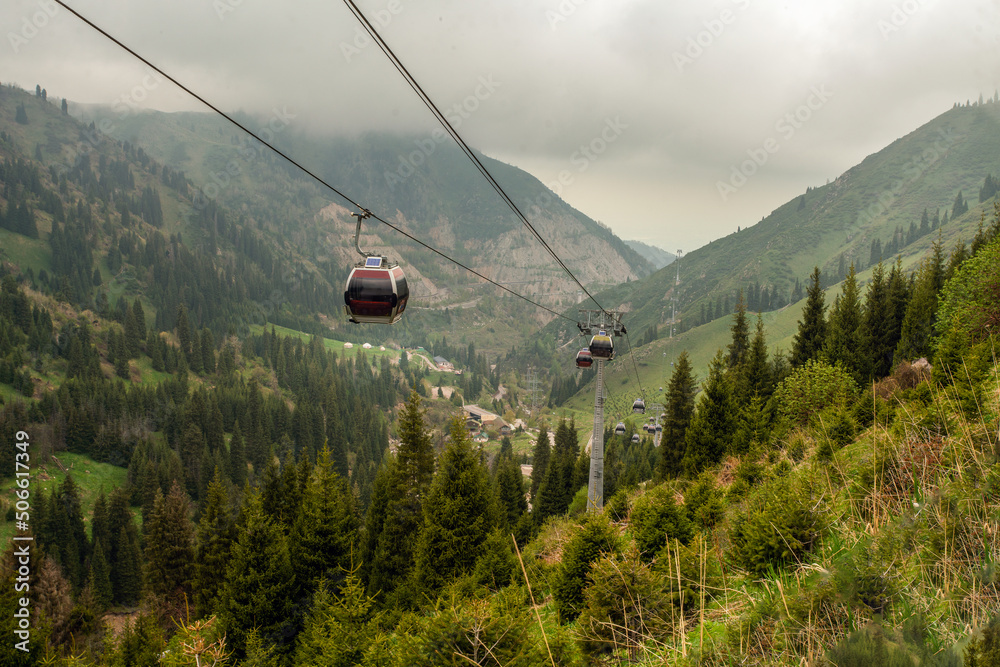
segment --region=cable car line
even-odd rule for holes
[[[372,213],[349,196],[342,192],[280,149],[256,136],[250,129],[194,91],[189,88],[83,15],[68,5],[62,0],[53,0],[82,21],[171,82],[179,88],[194,98],[313,179],[357,208],[364,214],[369,214],[374,219],[424,248],[440,256],[479,278],[532,305],[571,322],[577,323],[574,319],[534,301],[504,286],[410,234],[401,228]]]
[[[577,321],[563,314],[536,302],[508,288],[424,242],[374,213],[332,185],[282,150],[258,137],[246,126],[198,94],[117,38],[61,0],[54,0],[57,4],[140,61],[158,73],[195,99],[265,146],[274,153],[359,210],[364,217],[371,217],[399,234],[483,280],[520,299],[555,316],[580,325]],[[416,82],[363,14],[351,0],[344,0],[361,22],[411,86],[431,110],[502,198],[563,269],[602,312],[608,313],[551,248],[492,176]],[[635,365],[634,351],[629,340],[629,352]]]
[[[381,36],[374,26],[352,0],[344,0],[345,3],[379,47],[430,111],[498,194],[515,214],[562,268],[603,312],[605,310],[596,299],[555,252],[531,223],[462,138]]]

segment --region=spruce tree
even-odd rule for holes
[[[693,477],[709,466],[719,462],[728,448],[737,427],[737,413],[733,404],[730,390],[725,377],[726,362],[720,349],[710,364],[709,372],[700,401],[686,433],[685,442],[686,446],[682,466],[687,475]]]
[[[415,574],[420,585],[428,592],[438,591],[450,579],[470,572],[479,556],[483,544],[496,523],[496,513],[487,470],[474,450],[463,421],[457,418],[452,423],[450,431],[451,438],[441,458],[440,465],[423,506],[424,525],[417,553]]]
[[[101,541],[97,541],[91,559],[88,582],[92,592],[96,606],[100,610],[105,610],[111,605],[113,598],[109,566],[104,554],[104,550]]]
[[[213,479],[207,488],[195,539],[195,563],[194,582],[195,598],[200,615],[208,616],[218,608],[218,596],[225,579],[226,564],[229,558],[230,547],[234,537],[233,521],[229,509],[228,495],[222,480],[220,470],[216,467]]]
[[[497,470],[494,479],[494,491],[499,514],[498,523],[507,531],[513,530],[522,516],[527,510],[527,503],[523,487],[523,478],[520,466],[513,458],[512,454],[508,453],[498,457]]]
[[[860,385],[867,376],[867,362],[862,339],[862,311],[854,264],[852,263],[842,288],[842,292],[836,299],[830,313],[827,336],[824,346],[825,355],[831,363],[842,365]]]
[[[365,589],[356,575],[350,571],[338,596],[334,595],[324,580],[321,580],[302,630],[298,635],[294,663],[298,667],[354,667],[360,665],[383,664],[376,659],[386,655],[386,637],[379,629],[379,615],[374,612],[374,599],[365,593]]]
[[[940,255],[940,245],[936,242],[935,249],[939,252],[922,263],[917,275],[912,295],[902,322],[899,342],[894,353],[894,363],[917,360],[922,357],[929,358],[933,352],[931,347],[937,313],[938,297],[938,278],[943,275],[943,259]]]
[[[295,577],[290,563],[286,538],[280,527],[263,510],[260,494],[254,490],[244,502],[242,521],[227,564],[225,582],[221,589],[219,614],[236,657],[243,658],[246,652],[248,639],[254,631],[266,645],[278,645],[279,650],[287,648],[287,643],[293,634],[292,602],[295,591]]]
[[[186,593],[190,597],[191,587],[191,565],[194,560],[193,531],[189,516],[189,500],[175,479],[166,498],[158,489],[154,502],[152,512],[144,524],[146,543],[145,555],[147,579],[151,591],[171,604],[181,604]]]
[[[143,580],[142,565],[142,551],[139,545],[139,538],[135,525],[131,523],[120,528],[116,540],[116,557],[111,570],[111,580],[114,600],[116,604],[132,605],[137,603],[141,597]]]
[[[727,362],[728,368],[733,369],[741,365],[745,358],[749,348],[749,334],[746,313],[747,309],[742,288],[739,292],[736,311],[733,316],[733,323],[730,329],[731,333],[731,341],[728,347]]]
[[[825,297],[821,283],[821,274],[819,268],[815,267],[811,277],[811,282],[807,292],[807,300],[803,311],[802,318],[798,323],[798,329],[793,339],[791,362],[792,366],[800,366],[809,360],[817,357],[822,349],[825,342],[826,333],[825,306]]]
[[[538,496],[538,490],[545,475],[551,456],[551,445],[546,425],[542,423],[539,428],[539,433],[534,446],[532,455],[531,494],[532,502],[535,503]]]
[[[766,401],[773,391],[775,384],[772,374],[768,356],[766,336],[761,315],[758,312],[755,331],[741,374],[742,378],[741,385],[743,393],[738,400],[740,407],[745,406],[753,396],[760,396]]]
[[[352,567],[352,554],[358,541],[357,520],[353,506],[353,500],[348,483],[335,472],[329,450],[324,446],[308,480],[301,505],[290,534],[289,549],[290,560],[300,584],[310,588],[315,586],[321,577],[338,584],[344,572]]]
[[[695,409],[695,398],[696,387],[689,358],[686,349],[677,358],[667,389],[666,403],[659,449],[660,453],[657,470],[657,478],[662,481],[677,477],[682,471],[682,461],[686,447],[685,436]]]

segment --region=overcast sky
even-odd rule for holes
[[[621,237],[688,251],[754,222],[811,185],[820,185],[963,100],[993,95],[1000,83],[1000,1],[986,0],[356,0],[430,96],[458,122],[458,131],[474,148],[530,171],[580,210],[610,226]],[[66,0],[73,7],[224,109],[294,114],[293,127],[335,133],[387,130],[430,134],[436,123],[377,47],[367,42],[346,5],[330,0]],[[49,0],[3,0],[0,11],[5,37],[0,47],[0,81],[45,87],[50,96],[88,103],[127,104],[163,110],[196,110],[202,107],[168,82],[149,77],[143,65]]]

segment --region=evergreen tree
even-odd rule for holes
[[[426,428],[420,396],[412,390],[400,416],[399,425],[400,442],[397,455],[377,476],[374,503],[378,502],[377,512],[366,521],[369,534],[368,557],[370,561],[369,590],[389,595],[405,583],[413,568],[415,547],[424,522],[424,507],[433,478],[434,468],[433,446]],[[405,604],[408,591],[402,590],[398,597]]]
[[[710,364],[709,375],[704,387],[703,394],[686,434],[685,441],[686,447],[682,464],[686,474],[693,477],[709,466],[721,461],[736,430],[736,413],[725,375],[726,362],[720,349]]]
[[[155,497],[152,512],[144,524],[146,543],[145,553],[148,583],[153,594],[164,598],[168,603],[180,604],[186,593],[190,598],[191,564],[194,560],[193,531],[189,517],[189,500],[175,479],[166,498],[158,489]]]
[[[127,526],[122,526],[118,532],[116,550],[116,556],[111,569],[111,580],[114,602],[118,604],[133,605],[139,601],[142,591],[142,553],[139,543],[138,533],[134,524],[130,522]]]
[[[386,655],[386,638],[379,630],[379,615],[374,613],[374,600],[366,594],[363,586],[355,574],[349,572],[339,595],[334,595],[324,580],[320,580],[311,608],[301,632],[297,637],[297,646],[294,657],[294,664],[300,667],[350,667],[379,664],[378,658]]]
[[[221,477],[220,470],[216,467],[213,479],[207,488],[195,539],[195,561],[194,586],[199,613],[203,616],[208,616],[218,608],[218,596],[225,579],[226,566],[234,533],[233,521],[229,511],[229,504],[225,486]]]
[[[495,510],[487,471],[473,448],[462,419],[454,419],[450,432],[451,438],[441,458],[440,467],[435,476],[423,507],[424,525],[418,549],[415,574],[420,585],[428,592],[438,591],[450,579],[470,572],[479,556],[483,544],[495,525]]]
[[[290,563],[286,538],[281,529],[264,511],[259,492],[251,492],[244,503],[242,520],[226,569],[226,577],[220,595],[220,616],[237,659],[244,657],[251,634],[255,631],[264,643],[286,649],[294,622],[291,614],[295,588],[295,577]]]
[[[923,262],[918,272],[912,295],[902,322],[899,342],[894,353],[894,363],[907,360],[911,361],[922,357],[929,358],[933,352],[931,346],[936,319],[938,300],[938,293],[943,283],[944,266],[940,240],[934,243],[934,254]]]
[[[542,423],[539,428],[539,433],[534,446],[532,455],[531,494],[533,504],[538,497],[538,491],[546,472],[547,467],[551,457],[551,445],[546,425]]]
[[[658,479],[665,480],[674,478],[682,473],[682,462],[686,446],[685,436],[695,409],[695,399],[696,387],[689,358],[686,349],[680,355],[675,365],[668,385],[663,425],[657,474]]]
[[[15,122],[22,124],[28,124],[29,120],[23,103],[19,103],[16,108],[15,117]]]
[[[109,566],[104,554],[102,543],[98,540],[92,554],[88,582],[92,592],[96,606],[100,610],[105,610],[111,605],[113,597]]]
[[[357,542],[357,521],[353,507],[353,500],[347,481],[340,477],[334,469],[329,450],[324,447],[307,482],[301,506],[291,531],[289,547],[290,560],[300,584],[312,588],[322,578],[339,582],[342,572],[351,569],[353,549]]]
[[[794,337],[791,358],[792,366],[799,366],[811,359],[816,358],[822,349],[825,342],[826,332],[825,309],[825,298],[821,283],[821,276],[819,268],[815,267],[811,277],[811,284],[807,291],[807,301],[803,311],[802,319],[798,323],[798,329]]]
[[[842,365],[860,385],[867,376],[868,363],[864,351],[862,336],[862,311],[854,266],[852,262],[842,288],[842,292],[836,299],[830,314],[827,336],[824,346],[825,354],[831,363]]]
[[[741,365],[745,358],[749,348],[749,334],[743,290],[741,289],[738,296],[737,308],[733,318],[733,323],[730,329],[731,333],[731,341],[728,347],[727,362],[728,368],[733,369]]]
[[[745,406],[753,396],[761,396],[765,401],[770,397],[775,385],[768,357],[766,338],[762,318],[758,312],[755,331],[741,374],[742,378],[740,383],[742,394],[737,401],[740,406]]]
[[[523,487],[523,478],[520,466],[513,458],[512,454],[508,453],[498,456],[497,470],[494,479],[494,491],[499,514],[499,524],[507,531],[513,530],[522,516],[527,510],[527,502]]]

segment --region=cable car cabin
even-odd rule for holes
[[[576,366],[579,368],[588,368],[592,366],[593,362],[593,356],[588,348],[583,348],[578,353],[576,357]]]
[[[406,307],[409,294],[407,282],[402,268],[383,257],[369,257],[362,263],[355,265],[348,278],[345,290],[345,310],[351,322],[358,323],[370,323],[393,324],[399,321]]]
[[[663,429],[662,430],[662,425],[657,424],[655,427],[655,431],[658,433],[661,433]]]
[[[631,440],[632,444],[638,444],[640,441],[640,437],[637,433],[632,436]]]
[[[598,334],[592,337],[589,347],[590,352],[594,358],[609,360],[614,357],[614,349],[611,337],[602,329]]]
[[[645,414],[645,404],[643,399],[640,398],[635,400],[632,407],[633,413],[638,414]]]
[[[626,431],[626,428],[624,423],[623,422],[619,422],[616,427],[615,430],[615,434],[618,435],[624,435]]]

